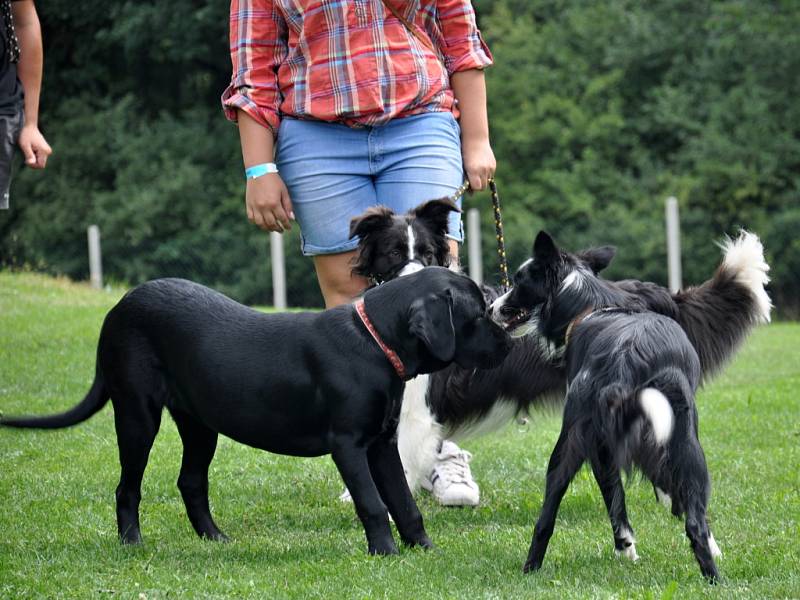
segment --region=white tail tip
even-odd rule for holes
[[[668,440],[672,432],[674,421],[674,415],[670,404],[665,395],[655,388],[646,388],[639,394],[639,401],[643,412],[651,424],[656,443],[662,444]]]
[[[737,281],[748,288],[756,299],[758,312],[757,316],[758,322],[769,323],[772,303],[765,289],[766,284],[770,281],[767,272],[771,269],[764,258],[763,246],[758,236],[752,233],[742,230],[736,239],[726,239],[721,245],[724,253],[723,266],[735,272]]]

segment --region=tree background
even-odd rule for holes
[[[492,137],[512,268],[526,257],[537,229],[546,228],[567,248],[613,243],[620,249],[608,277],[634,277],[666,283],[664,199],[674,194],[681,204],[684,281],[686,285],[708,279],[719,260],[718,240],[744,226],[762,236],[772,268],[772,296],[782,316],[800,316],[800,64],[800,3],[790,0],[677,0],[584,2],[577,0],[474,0],[481,28],[497,62],[487,73]],[[209,0],[115,2],[52,0],[38,5],[45,41],[45,71],[40,122],[55,152],[43,173],[18,168],[12,189],[11,210],[0,213],[0,267],[33,269],[87,279],[86,227],[93,222],[101,227],[105,277],[131,285],[158,276],[184,276],[214,287],[246,303],[268,304],[272,298],[268,237],[245,220],[244,187],[237,129],[223,118],[218,98],[231,76],[227,37],[228,3]],[[292,306],[322,305],[311,261],[300,255],[297,228],[287,236],[288,297]],[[467,197],[465,207],[482,207],[485,269],[497,276],[489,195]]]

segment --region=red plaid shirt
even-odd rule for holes
[[[351,126],[383,124],[394,118],[435,111],[457,111],[448,76],[458,71],[489,66],[492,62],[492,57],[477,28],[470,0],[422,0],[393,3],[440,52],[439,58],[386,9],[382,0],[232,0],[230,12],[230,37],[233,72],[231,84],[223,93],[222,100],[227,118],[236,121],[236,108],[243,110],[258,122],[276,132],[282,115],[300,118],[342,122]]]

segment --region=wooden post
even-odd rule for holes
[[[483,282],[482,254],[481,249],[480,214],[478,208],[470,208],[467,212],[467,228],[466,237],[468,248],[468,265],[470,277],[480,286]]]
[[[273,301],[274,307],[278,310],[283,310],[287,309],[286,290],[285,263],[283,244],[283,235],[276,232],[270,232],[271,261],[273,292]]]
[[[89,259],[90,279],[91,287],[95,289],[102,289],[103,285],[102,280],[102,262],[101,257],[100,234],[98,225],[90,225],[87,231],[88,243]]]
[[[669,197],[666,201],[666,229],[668,260],[668,278],[670,291],[674,293],[680,290],[682,286],[681,255],[680,238],[680,228],[678,206],[678,200],[674,197]]]

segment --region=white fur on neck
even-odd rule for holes
[[[437,449],[442,437],[441,428],[432,415],[426,401],[429,379],[429,375],[419,375],[406,383],[397,430],[399,452],[409,486],[412,492],[418,489],[422,478],[431,472]]]
[[[568,289],[575,286],[578,290],[582,287],[584,280],[584,273],[579,270],[580,269],[575,269],[566,276],[562,282],[559,293],[562,293]]]
[[[646,388],[639,394],[639,402],[642,410],[647,418],[650,422],[652,427],[656,443],[661,444],[665,443],[671,435],[674,423],[674,414],[668,400],[664,394],[655,388]]]
[[[726,239],[721,245],[724,253],[723,266],[733,271],[738,282],[748,288],[755,298],[758,309],[757,319],[761,322],[766,323],[770,321],[771,301],[764,287],[770,281],[767,274],[770,269],[764,258],[763,245],[755,234],[742,230],[736,239]]]

